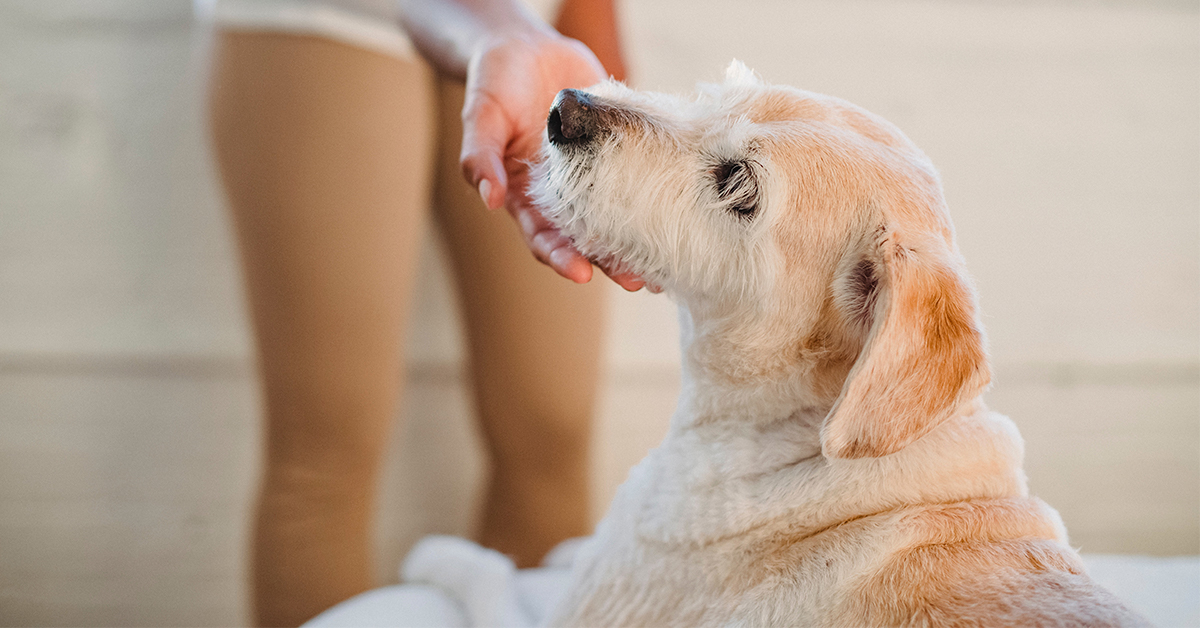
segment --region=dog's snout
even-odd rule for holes
[[[597,128],[597,110],[588,94],[574,89],[566,89],[560,91],[550,112],[547,122],[547,131],[550,142],[556,145],[578,144],[590,141],[595,135]]]

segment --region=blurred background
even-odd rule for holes
[[[841,96],[885,116],[903,129],[940,167],[962,250],[978,285],[996,369],[989,405],[1013,418],[1024,433],[1031,489],[1062,512],[1074,545],[1089,553],[1200,554],[1200,4],[1183,0],[1023,1],[1019,0],[798,2],[792,1],[643,0],[622,5],[633,80],[641,88],[687,92],[697,80],[717,80],[730,58],[740,58],[769,80]],[[246,534],[259,457],[260,407],[232,232],[210,161],[201,111],[205,42],[187,0],[0,0],[0,625],[230,625],[246,623]],[[377,534],[378,582],[395,582],[395,567],[411,543],[427,532],[471,533],[485,467],[464,384],[456,306],[436,240],[427,236],[408,358],[407,388],[386,479]],[[674,307],[662,296],[623,293],[615,287],[594,468],[597,519],[626,472],[662,436],[679,387]]]

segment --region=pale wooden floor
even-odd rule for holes
[[[1193,3],[821,2],[738,2],[736,12],[712,0],[658,0],[627,4],[635,77],[643,87],[685,91],[696,79],[716,80],[729,58],[740,57],[769,79],[847,97],[888,117],[908,132],[941,167],[961,246],[979,286],[998,371],[989,404],[1015,418],[1027,441],[1027,469],[1034,491],[1060,510],[1076,545],[1090,552],[1200,553],[1200,124],[1200,10]],[[258,398],[249,368],[248,338],[228,229],[201,140],[188,9],[185,0],[105,3],[17,0],[0,3],[0,625],[226,625],[244,622],[244,535],[258,454]],[[408,391],[381,499],[378,578],[388,582],[407,545],[427,531],[469,533],[484,468],[460,375],[461,351],[439,256],[430,246],[409,351]],[[599,415],[595,476],[597,517],[627,469],[661,436],[677,392],[674,310],[662,296],[614,294],[608,370]]]

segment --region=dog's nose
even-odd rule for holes
[[[547,130],[549,141],[556,145],[579,144],[591,140],[596,132],[596,110],[588,94],[574,89],[566,89],[560,91],[551,109],[547,122]]]

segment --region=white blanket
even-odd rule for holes
[[[1085,554],[1083,558],[1092,577],[1158,626],[1165,628],[1200,627],[1200,556],[1152,557],[1145,556]],[[468,609],[472,601],[456,599],[447,591],[426,584],[402,584],[372,590],[334,606],[304,625],[311,628],[344,628],[374,626],[413,627],[465,627],[470,625]],[[544,617],[565,590],[569,569],[560,567],[518,570],[515,575],[516,591],[522,613],[534,622]]]

